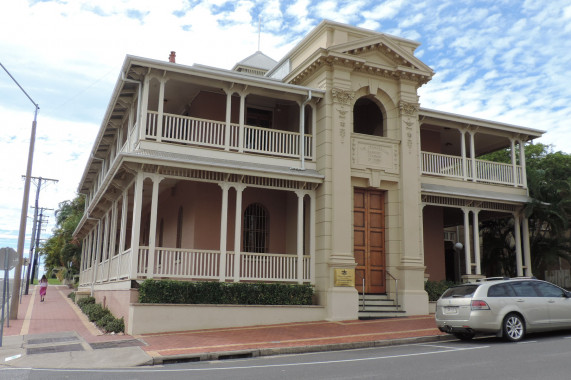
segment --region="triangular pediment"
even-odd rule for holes
[[[361,39],[330,47],[330,50],[352,55],[364,59],[370,64],[394,67],[407,67],[412,69],[426,72],[427,75],[433,75],[433,70],[414,56],[414,49],[419,45],[408,40],[396,41],[392,41],[390,37],[385,35],[380,35],[369,38]]]

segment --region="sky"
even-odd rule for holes
[[[421,42],[415,55],[436,72],[433,79],[419,90],[420,106],[547,131],[537,142],[552,145],[554,151],[571,152],[571,0],[232,0],[15,0],[0,2],[0,61],[39,107],[32,176],[59,180],[41,188],[39,206],[46,208],[47,223],[42,232],[42,239],[49,237],[54,226],[54,211],[60,202],[73,199],[126,54],[167,61],[170,51],[176,51],[177,63],[189,65],[196,63],[227,69],[258,50],[278,61],[313,28],[326,19]],[[0,71],[0,247],[17,247],[17,243],[30,136],[35,107],[4,70]],[[30,208],[24,253],[28,254],[33,212]],[[34,204],[36,186],[32,183],[29,206]]]

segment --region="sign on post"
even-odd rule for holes
[[[2,304],[0,332],[0,347],[2,347],[3,330],[4,326],[5,306],[7,303],[7,299],[9,296],[9,271],[17,266],[19,262],[19,257],[17,253],[14,249],[9,247],[5,247],[0,249],[0,270],[4,270],[4,278],[2,286]]]

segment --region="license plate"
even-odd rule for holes
[[[444,307],[444,313],[447,314],[458,314],[458,307],[457,307],[448,306]]]

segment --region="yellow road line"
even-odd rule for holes
[[[20,335],[27,335],[29,331],[31,320],[32,313],[35,302],[36,292],[37,294],[38,285],[33,288],[32,296],[29,302],[28,307],[22,327],[20,331]]]

